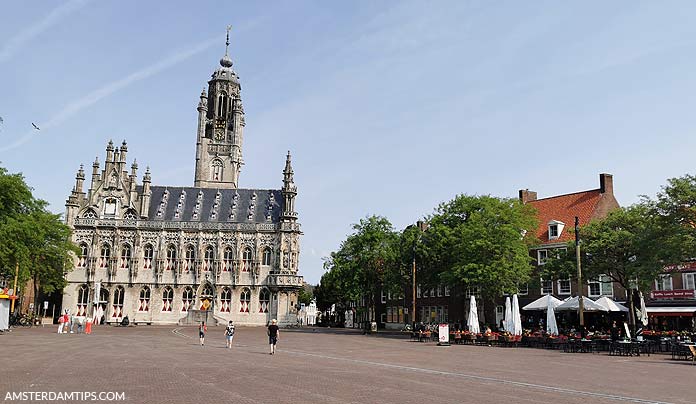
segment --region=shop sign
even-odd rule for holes
[[[654,291],[651,292],[651,299],[671,299],[675,298],[680,299],[694,299],[696,296],[696,290],[690,289],[686,290],[676,290]]]

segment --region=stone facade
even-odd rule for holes
[[[77,173],[75,185],[66,203],[66,222],[73,230],[73,240],[82,251],[75,259],[75,266],[67,275],[68,284],[64,291],[63,308],[88,317],[102,314],[104,322],[118,322],[125,316],[137,323],[178,323],[204,314],[219,321],[233,320],[240,324],[263,325],[275,317],[281,324],[296,322],[297,295],[304,281],[298,274],[300,227],[294,205],[297,189],[294,183],[290,152],[286,157],[282,188],[278,190],[238,189],[244,121],[238,77],[226,52],[199,100],[194,187],[169,187],[152,185],[149,167],[139,184],[135,160],[127,170],[127,143],[115,148],[109,140],[103,169],[98,161],[93,162],[90,188],[84,193],[85,174],[82,165]]]

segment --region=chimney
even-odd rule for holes
[[[537,200],[537,192],[533,191],[530,191],[527,189],[523,190],[519,190],[519,198],[522,203],[525,204],[528,202]]]
[[[613,176],[610,174],[606,173],[602,173],[599,175],[600,179],[600,193],[605,194],[613,195]]]

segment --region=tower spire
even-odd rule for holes
[[[221,58],[220,63],[221,66],[227,68],[231,68],[233,64],[231,59],[228,54],[228,50],[230,42],[229,41],[229,33],[231,29],[231,25],[228,25],[226,29],[226,44],[225,55]]]
[[[232,27],[231,25],[227,25],[226,32],[226,48],[225,55],[228,55],[228,48],[230,43],[229,40],[229,33]]]

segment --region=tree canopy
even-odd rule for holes
[[[29,279],[33,279],[35,288],[48,293],[62,289],[65,285],[64,271],[71,266],[71,252],[78,251],[70,239],[70,229],[61,221],[60,216],[48,211],[46,202],[34,197],[31,189],[20,174],[9,174],[6,169],[0,167],[0,274],[7,279],[13,279],[17,264],[19,268],[18,285],[24,285]]]
[[[658,218],[648,203],[640,203],[627,207],[617,208],[600,220],[594,220],[580,228],[581,248],[581,260],[584,279],[597,279],[602,274],[627,289],[637,287],[647,292],[652,281],[662,272],[664,253],[658,241],[662,232]],[[550,257],[544,266],[543,271],[546,275],[563,278],[577,276],[575,242],[568,242],[566,251],[560,253],[558,257]]]
[[[532,230],[537,228],[537,222],[534,208],[530,205],[525,205],[515,199],[498,198],[490,196],[479,196],[459,195],[451,201],[441,204],[436,211],[428,220],[430,226],[423,236],[423,259],[426,270],[431,273],[431,280],[454,286],[458,285],[464,287],[479,286],[483,295],[492,296],[516,292],[519,283],[526,282],[532,270],[528,248],[535,242]]]
[[[318,304],[322,307],[331,303],[354,301],[364,297],[374,304],[374,297],[376,293],[386,287],[396,290],[401,283],[396,280],[401,276],[398,267],[398,244],[399,238],[392,225],[386,218],[378,216],[370,216],[363,219],[358,223],[353,225],[353,231],[341,245],[338,251],[332,253],[325,261],[325,268],[328,272],[323,275],[317,291]]]

